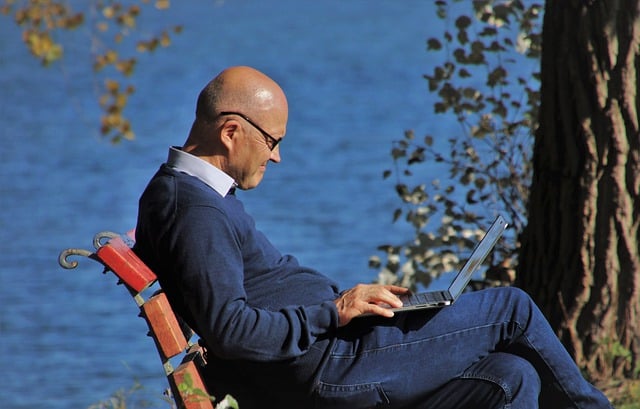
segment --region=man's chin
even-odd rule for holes
[[[261,176],[258,178],[253,179],[255,180],[248,181],[245,183],[239,184],[238,187],[241,190],[250,190],[256,188],[261,182],[263,178]]]

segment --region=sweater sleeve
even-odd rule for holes
[[[278,361],[298,356],[306,352],[319,336],[337,327],[338,319],[336,307],[332,300],[311,304],[304,301],[274,310],[264,309],[249,303],[244,285],[245,281],[244,265],[247,257],[245,248],[252,239],[244,227],[238,227],[236,219],[232,220],[219,208],[206,206],[192,206],[181,210],[175,219],[174,229],[170,236],[170,258],[173,272],[179,275],[177,282],[184,304],[192,316],[198,331],[205,340],[213,353],[220,357],[230,359],[246,359],[258,361]]]

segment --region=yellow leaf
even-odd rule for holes
[[[136,22],[135,17],[135,16],[129,14],[125,14],[121,16],[120,16],[118,20],[121,25],[132,28],[135,27]]]
[[[132,59],[120,61],[115,65],[116,69],[122,73],[126,76],[128,76],[132,74],[136,63],[136,59],[130,58]]]
[[[9,4],[4,4],[0,6],[0,14],[7,15],[11,12],[11,5]]]
[[[171,40],[169,36],[166,32],[163,32],[161,36],[160,42],[161,46],[166,47],[167,47],[171,44]]]
[[[102,94],[99,99],[99,105],[102,107],[106,107],[109,101],[110,96],[108,95],[110,94]]]
[[[123,136],[128,140],[132,140],[135,139],[135,133],[131,130],[127,130],[123,132]]]
[[[154,38],[147,42],[146,43],[147,47],[147,51],[152,52],[150,51],[154,51],[157,47],[159,43],[158,39],[156,38]]]
[[[119,84],[117,81],[108,79],[106,80],[105,81],[105,88],[109,93],[114,94],[119,88]]]
[[[157,0],[155,4],[155,7],[160,10],[168,9],[170,6],[170,1],[168,0]]]
[[[49,49],[45,55],[43,61],[44,64],[47,65],[61,58],[63,53],[63,49],[61,45],[57,44],[53,44]]]
[[[112,64],[116,62],[118,58],[118,55],[116,51],[112,50],[108,50],[105,54],[105,60],[107,64]]]
[[[69,17],[65,19],[64,26],[70,29],[73,29],[78,27],[84,23],[84,15],[81,13],[77,13],[76,15]]]
[[[102,121],[103,125],[109,127],[113,127],[117,126],[120,122],[120,116],[116,114],[109,114],[107,115],[102,117]]]
[[[17,10],[14,17],[16,24],[21,25],[24,23],[27,18],[27,13],[23,10]]]
[[[115,105],[120,110],[122,110],[126,105],[128,100],[127,95],[123,94],[118,94],[116,98]]]
[[[114,11],[113,7],[109,6],[108,6],[104,8],[103,8],[102,12],[104,17],[108,19],[109,19],[113,18],[115,14]]]

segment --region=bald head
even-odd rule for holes
[[[199,94],[196,109],[196,117],[189,135],[184,145],[183,150],[201,158],[222,170],[234,178],[241,188],[255,187],[260,180],[268,161],[280,162],[279,150],[273,142],[285,136],[288,116],[288,106],[285,94],[278,84],[266,75],[252,68],[244,66],[227,68],[209,82]]]
[[[244,66],[236,66],[224,70],[208,83],[200,93],[197,101],[195,121],[185,145],[184,149],[195,154],[204,153],[203,149],[210,153],[213,146],[212,133],[215,129],[221,112],[240,112],[258,123],[264,124],[275,121],[286,124],[288,113],[287,99],[283,91],[276,82],[258,70]]]
[[[287,109],[287,101],[284,93],[277,83],[264,74],[250,67],[239,66],[229,68],[223,71],[205,86],[199,96],[196,109],[196,119],[213,121],[220,112],[229,111],[241,112],[253,119],[259,120],[262,115],[269,114],[273,109]]]

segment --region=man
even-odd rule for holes
[[[330,279],[311,269],[300,266],[294,257],[280,254],[257,228],[234,193],[235,189],[249,190],[260,184],[269,162],[280,163],[279,144],[285,136],[288,113],[287,99],[278,85],[264,74],[248,67],[232,67],[219,74],[199,94],[193,127],[183,147],[170,149],[168,161],[160,167],[140,199],[136,251],[158,276],[176,312],[204,339],[208,353],[207,381],[215,397],[229,392],[237,398],[242,409],[254,407],[303,408],[538,408],[610,408],[607,399],[585,380],[529,297],[518,289],[504,288],[464,294],[454,305],[439,310],[395,314],[381,305],[401,306],[398,296],[408,291],[392,285],[359,285],[342,293]]]

